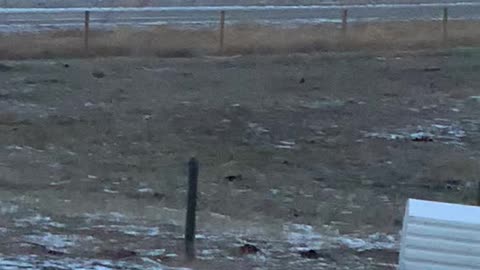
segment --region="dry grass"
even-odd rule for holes
[[[443,36],[441,22],[369,23],[350,25],[346,35],[342,31],[337,25],[302,26],[295,28],[285,28],[269,26],[247,25],[228,26],[225,35],[225,54],[251,54],[329,51],[360,50],[375,50],[390,51],[410,49],[431,49],[461,46],[480,46],[480,22],[455,21],[449,23],[448,35],[449,39],[446,44],[442,40]],[[187,57],[208,54],[217,54],[219,50],[218,29],[180,29],[165,27],[156,27],[140,29],[123,27],[110,31],[100,31],[92,32],[90,38],[90,56],[115,56],[124,55],[170,57]],[[43,58],[58,57],[78,57],[86,55],[83,45],[82,31],[56,31],[37,33],[4,34],[0,40],[0,58],[7,59]]]

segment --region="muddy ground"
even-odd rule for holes
[[[475,204],[479,154],[480,106],[479,88],[480,51],[471,48],[447,51],[371,55],[347,53],[310,55],[209,57],[177,59],[143,58],[68,59],[2,62],[0,66],[0,233],[2,237],[0,263],[1,269],[160,269],[164,266],[200,269],[394,269],[405,202],[408,197]],[[190,265],[183,262],[182,238],[186,189],[186,161],[195,155],[201,163],[199,190],[198,260]],[[255,254],[241,254],[254,248],[239,248],[249,243],[261,250]]]

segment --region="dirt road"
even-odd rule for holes
[[[66,2],[62,0],[4,0],[0,2],[0,7],[5,8],[46,8],[83,7],[110,7],[114,6],[133,7],[172,6],[208,6],[249,5],[326,5],[349,4],[390,4],[393,2],[396,4],[409,4],[432,3],[444,3],[474,2],[476,1],[442,0],[358,0],[244,0],[240,2],[236,0],[76,0]]]
[[[478,178],[479,140],[479,81],[480,52],[476,50],[457,50],[432,54],[407,54],[383,55],[339,54],[176,59],[144,58],[123,58],[5,62],[0,65],[0,232],[3,242],[0,246],[0,266],[27,270],[49,265],[53,269],[99,269],[162,269],[162,265],[203,269],[394,269],[404,206],[408,197],[467,203],[475,202],[475,182]],[[194,154],[201,162],[200,184],[198,262],[184,266],[182,258],[182,235],[186,190],[186,162]],[[247,243],[254,245],[262,252],[243,256],[240,247]]]

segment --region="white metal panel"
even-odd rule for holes
[[[425,201],[410,199],[407,204],[403,226],[399,266],[400,270],[480,270],[480,207]]]
[[[417,217],[435,220],[441,220],[451,222],[458,222],[468,224],[473,224],[480,225],[480,207],[475,206],[455,204],[439,202],[425,201],[423,200],[409,199],[408,203],[410,207],[408,215],[412,217]]]

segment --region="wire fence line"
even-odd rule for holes
[[[475,22],[480,11],[480,2],[439,5],[428,4],[418,5],[405,4],[399,5],[352,5],[306,6],[207,6],[202,7],[92,8],[62,8],[0,9],[0,30],[5,38],[0,40],[0,50],[2,58],[22,58],[82,55],[136,55],[183,56],[205,54],[232,54],[239,53],[344,50],[363,48],[397,48],[461,46],[479,44],[480,20]]]
[[[449,3],[403,4],[393,5],[387,4],[329,5],[291,6],[222,6],[170,7],[154,7],[134,8],[124,7],[64,8],[14,8],[0,9],[0,31],[6,32],[33,31],[82,28],[84,24],[84,14],[87,9],[90,13],[91,28],[111,28],[119,25],[142,26],[163,25],[183,27],[206,27],[217,26],[220,12],[224,11],[228,14],[226,24],[257,23],[255,24],[292,26],[310,24],[343,23],[342,12],[348,10],[348,23],[365,22],[426,21],[443,20],[443,9],[448,7],[450,20],[480,20],[480,3],[461,2],[463,3]]]

